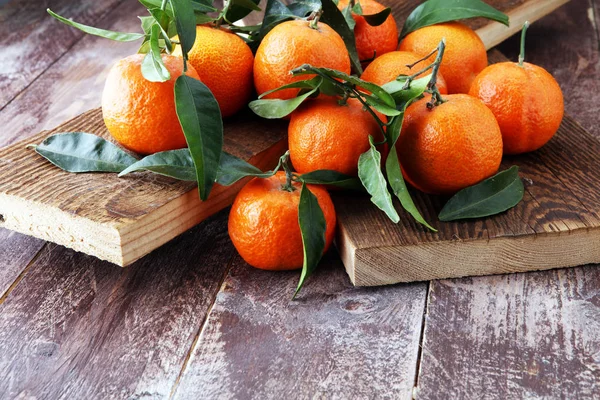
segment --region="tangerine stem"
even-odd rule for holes
[[[445,49],[445,37],[440,42],[438,46],[436,59],[432,65],[432,76],[427,86],[428,90],[432,91],[432,97],[430,103],[428,103],[428,108],[431,108],[444,102],[444,101],[437,87],[437,77],[442,60]]]
[[[425,61],[435,54],[437,51],[438,53],[438,47],[437,47],[427,55],[411,64],[406,64],[406,66],[410,69],[411,69],[417,64],[423,61]]]
[[[530,24],[528,20],[523,25],[521,34],[520,51],[518,63],[522,68],[524,62],[525,56],[525,44],[526,32]]]
[[[323,11],[322,9],[317,10],[319,11],[314,11],[310,14],[308,18],[306,19],[310,21],[309,27],[313,29],[318,29],[318,23]]]
[[[162,0],[160,9],[163,11],[167,8],[166,7],[168,0]]]
[[[282,190],[289,191],[287,192],[292,192],[296,190],[292,183],[293,181],[294,175],[291,168],[289,161],[289,149],[281,158],[281,164],[283,168],[286,175],[286,183],[282,185]]]

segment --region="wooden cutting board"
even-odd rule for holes
[[[119,178],[114,174],[71,174],[59,170],[25,147],[57,132],[84,131],[107,137],[100,110],[96,109],[83,114],[49,132],[43,132],[34,137],[0,150],[0,226],[60,244],[122,266],[128,265],[230,204],[245,181],[228,188],[216,186],[208,201],[200,203],[194,185],[146,173]],[[351,278],[356,285],[372,285],[411,280],[420,280],[477,273],[471,260],[471,270],[461,269],[458,261],[440,263],[436,258],[439,243],[477,243],[463,247],[482,257],[486,243],[493,237],[504,238],[509,231],[516,237],[534,241],[544,231],[537,228],[522,229],[522,220],[507,220],[503,231],[488,228],[494,219],[458,224],[437,224],[441,231],[435,235],[424,231],[409,218],[404,218],[399,226],[391,225],[364,197],[337,199],[340,224],[338,245]],[[244,113],[225,123],[225,149],[263,169],[271,169],[286,147],[286,122],[260,120],[252,115]],[[481,20],[470,21],[489,48],[519,30],[525,19],[533,21],[552,11],[568,0],[488,1],[493,5],[509,13],[511,20],[510,28]],[[548,207],[549,212],[535,211],[544,217],[537,224],[548,224],[550,230],[564,234],[571,227],[561,220],[562,213]],[[402,21],[419,1],[399,1],[391,3],[397,21]],[[422,196],[417,201],[428,217],[434,214],[441,200]],[[568,121],[567,128],[563,128],[559,137],[575,135],[589,135]],[[535,209],[540,200],[532,197],[523,203],[525,210]],[[426,262],[440,265],[436,273],[423,273]],[[561,262],[542,261],[544,265],[563,266]],[[501,271],[489,269],[481,273],[507,272],[511,268]],[[547,176],[548,185],[557,185],[560,181],[553,181]],[[541,203],[547,207],[554,206],[554,202]],[[577,259],[569,256],[570,266]],[[520,252],[506,252],[511,257]],[[408,258],[398,254],[412,254]],[[576,144],[582,141],[575,136]]]

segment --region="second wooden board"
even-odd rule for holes
[[[411,216],[402,210],[400,224],[394,224],[380,211],[371,206],[367,197],[361,196],[339,198],[335,203],[338,214],[339,227],[337,244],[348,274],[355,285],[367,286],[478,275],[485,275],[568,267],[600,262],[600,142],[583,129],[577,122],[567,116],[553,139],[539,151],[520,156],[505,157],[501,170],[517,164],[525,184],[524,200],[508,212],[489,218],[456,222],[441,222],[436,218],[446,199],[412,191],[415,202],[425,217],[439,232],[432,232],[415,222]],[[505,59],[497,52],[492,52],[492,62]]]

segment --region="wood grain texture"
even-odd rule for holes
[[[91,257],[51,244],[44,248],[27,273],[0,308],[0,398],[83,399],[168,398],[179,375],[188,351],[214,299],[234,250],[228,239],[225,213],[220,213],[129,268],[121,269]]]
[[[58,22],[46,13],[46,8],[50,8],[59,14],[83,23],[93,25],[120,3],[122,0],[82,0],[78,1],[56,0],[39,1],[31,0],[13,0],[0,7],[0,47],[2,54],[0,61],[0,111],[4,108],[15,96],[26,88],[50,66],[71,49],[74,44],[83,37],[83,33]]]
[[[111,66],[118,60],[136,52],[140,42],[118,42],[85,34],[69,51],[56,61],[24,91],[14,98],[0,113],[0,146],[4,146],[34,135],[38,132],[51,129],[76,116],[100,105],[105,78]],[[141,30],[136,15],[144,15],[144,8],[138,1],[126,1],[117,6],[95,25],[99,27],[112,30],[137,32]],[[56,21],[47,14],[51,26],[60,25],[70,32],[76,30]],[[38,3],[37,8],[44,9],[43,5]],[[29,38],[33,43],[37,43],[34,38]],[[18,41],[18,43],[30,43],[27,41]],[[5,76],[1,71],[0,76]]]
[[[60,132],[84,131],[109,138],[99,108],[82,115],[52,130],[0,150],[0,212],[4,217],[0,226],[72,248],[122,266],[128,265],[230,204],[247,179],[228,187],[216,186],[207,201],[200,202],[194,182],[182,182],[149,173],[138,173],[121,178],[114,174],[73,174],[61,171],[26,147],[26,143],[39,143],[48,135]],[[225,123],[225,150],[265,170],[273,167],[285,149],[285,124],[279,121],[260,121],[247,114]]]
[[[280,399],[284,398],[305,399],[321,398],[364,399],[371,398],[410,399],[414,383],[426,284],[413,284],[375,289],[353,289],[336,255],[330,255],[304,288],[297,301],[290,301],[299,276],[297,272],[272,273],[251,268],[238,257],[222,287],[174,395],[174,399]]]
[[[428,300],[428,311],[426,315],[422,357],[416,398],[433,400],[453,398],[468,399],[600,399],[600,269],[593,266],[544,272],[432,282]]]

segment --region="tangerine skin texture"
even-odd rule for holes
[[[372,135],[377,142],[383,138],[379,126],[371,114],[363,110],[362,104],[356,99],[348,99],[347,105],[339,105],[336,98],[324,96],[306,102],[292,113],[290,123],[288,127],[288,141],[291,159],[295,169],[301,173],[307,173],[315,170],[324,169],[334,170],[349,175],[356,176],[358,171],[357,166],[359,156],[370,148],[368,137]]]
[[[389,52],[396,50],[398,46],[398,31],[396,22],[391,14],[387,18],[381,25],[375,26],[370,26],[363,16],[351,14],[356,24],[354,30],[358,56],[361,61],[371,59],[375,56],[378,57]],[[378,2],[373,0],[360,0],[360,4],[363,11],[363,15],[370,15],[375,14],[387,8]],[[348,6],[348,0],[340,0],[338,7],[341,11]]]
[[[224,28],[219,29],[211,26],[201,25],[196,27],[196,39],[192,48],[188,54],[190,64],[194,67],[203,83],[210,89],[218,103],[223,117],[230,117],[246,106],[250,99],[253,89],[253,70],[254,58],[250,47],[237,35]],[[181,49],[178,45],[172,54],[181,56]]]
[[[416,62],[423,57],[415,53],[406,51],[392,51],[381,56],[372,61],[362,74],[361,79],[381,86],[396,79],[399,75],[412,75],[428,66],[427,61],[422,61],[416,64],[411,69],[406,66]],[[437,80],[437,86],[440,94],[448,94],[447,84],[442,74],[438,71]],[[418,75],[418,79],[430,75],[430,71]]]
[[[442,38],[446,38],[446,47],[440,69],[447,83],[448,93],[452,94],[461,93],[468,93],[471,85],[476,77],[488,64],[486,49],[480,38],[472,29],[461,23],[455,22],[449,22],[425,27],[410,33],[400,43],[399,50],[406,51],[412,51],[424,57],[437,47]],[[435,60],[435,54],[428,59],[429,64]]]
[[[492,65],[483,70],[473,83],[470,94],[482,100],[494,114],[502,132],[505,154],[518,154],[537,150],[549,141],[558,130],[564,114],[564,104],[563,95],[559,85],[549,72],[540,67],[525,62],[522,67],[516,63],[506,62]]]
[[[315,75],[304,75],[293,77],[289,71],[304,64],[309,64],[315,67],[319,67],[335,69],[348,74],[350,73],[350,59],[342,38],[328,25],[319,22],[316,29],[311,28],[308,21],[298,20],[294,20],[280,23],[266,35],[257,49],[254,64],[254,82],[257,93],[260,95],[268,91],[293,82],[312,78]],[[286,89],[269,95],[264,98],[289,99],[296,96],[300,89]]]
[[[426,193],[435,194],[452,194],[462,189],[475,184],[495,174],[500,166],[502,155],[502,135],[493,114],[479,99],[462,94],[444,96],[446,102],[429,110],[426,105],[430,97],[425,97],[409,106],[406,112],[401,134],[397,143],[397,149],[404,177],[414,187]]]
[[[272,177],[266,179],[254,178],[239,192],[231,208],[228,224],[229,235],[235,247],[244,260],[253,267],[266,270],[290,270],[302,268],[304,257],[302,239],[298,219],[298,208],[301,187],[300,183],[294,183],[295,191],[289,192],[282,189],[286,181],[285,172],[279,172]],[[330,246],[334,238],[336,223],[336,216],[333,203],[327,191],[322,187],[311,185],[307,185],[310,191],[315,195],[322,210],[326,221],[325,244],[325,252]]]
[[[162,55],[163,61],[172,78],[165,82],[150,82],[143,77],[141,71],[141,64],[145,54],[136,54],[120,60],[111,69],[107,77],[102,97],[102,109],[104,121],[109,132],[120,145],[139,154],[148,154],[187,147],[187,144],[176,113],[174,97],[174,85],[176,80],[183,72],[183,62],[182,58],[170,55]],[[196,79],[200,79],[193,67],[189,67],[187,75]]]

